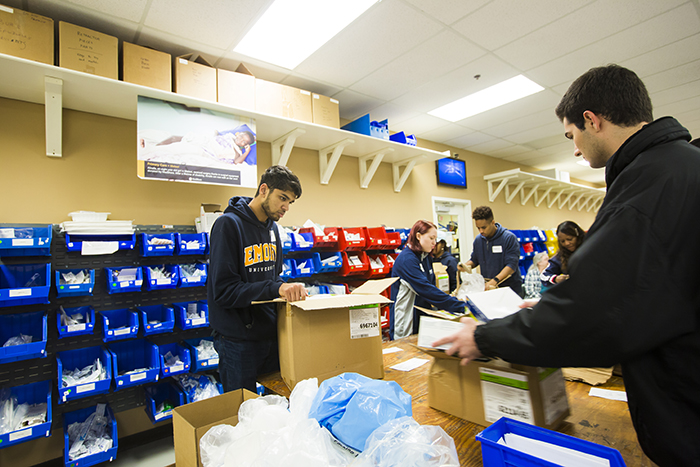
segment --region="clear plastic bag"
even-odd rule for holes
[[[23,345],[31,343],[33,339],[32,336],[21,334],[19,336],[15,336],[10,338],[4,343],[3,347],[7,347],[19,345]]]
[[[460,275],[461,284],[456,293],[456,298],[463,301],[467,300],[468,294],[476,292],[483,292],[485,289],[485,283],[484,278],[480,274],[461,272]]]

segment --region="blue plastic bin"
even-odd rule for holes
[[[312,276],[315,272],[314,262],[312,256],[306,256],[293,259],[294,263],[294,273],[293,278],[308,277]]]
[[[183,265],[178,265],[179,283],[178,287],[188,287],[205,286],[208,273],[208,265],[203,263],[196,263],[195,265],[197,270],[203,271],[203,275],[194,277],[185,277],[183,270]]]
[[[380,122],[374,121],[370,121],[370,115],[367,114],[341,127],[341,129],[378,138],[382,139],[389,140],[388,120],[384,120]]]
[[[73,235],[65,234],[66,247],[69,252],[82,252],[83,242],[90,242],[115,243],[118,250],[133,250],[134,248],[136,238],[135,234],[117,235]]]
[[[185,340],[184,342],[190,352],[191,362],[191,371],[196,372],[208,369],[218,368],[219,362],[219,358],[218,356],[210,358],[201,358],[201,355],[196,348],[200,345],[201,341],[208,341],[213,342],[213,338],[209,337],[199,338]]]
[[[34,304],[44,304],[49,303],[48,298],[51,283],[50,278],[51,264],[30,264],[28,265],[0,265],[0,307],[25,305]]]
[[[208,327],[209,323],[208,318],[208,306],[206,300],[201,300],[203,301],[173,303],[177,325],[180,329],[184,330],[203,327]],[[200,316],[196,318],[187,318],[187,310],[195,309]]]
[[[158,346],[160,361],[160,373],[161,377],[166,377],[189,372],[191,364],[191,359],[189,350],[185,347],[177,343],[170,343]],[[180,357],[181,362],[172,367],[166,367],[165,363],[166,361],[165,356],[169,352]]]
[[[403,131],[390,135],[389,139],[392,141],[408,145],[413,147],[417,146],[417,141],[415,135],[405,135]]]
[[[95,282],[95,269],[66,269],[64,270],[57,270],[54,272],[56,289],[58,298],[74,296],[79,296],[92,295]],[[62,274],[69,273],[77,274],[82,271],[91,278],[89,281],[81,284],[72,284],[62,283],[63,279]]]
[[[149,306],[142,306],[136,307],[141,318],[140,325],[143,330],[145,335],[157,334],[161,333],[172,332],[175,323],[174,312],[173,308],[165,305],[153,305]]]
[[[194,380],[198,381],[201,387],[201,382],[205,382],[210,385],[211,379],[215,377],[211,375],[199,374],[186,374],[180,376],[176,379],[178,387],[181,388],[185,398],[185,403],[189,404],[190,403],[195,402],[195,389],[193,388],[189,391],[185,389],[181,382],[180,378],[194,379]],[[216,381],[215,384],[218,390],[219,394],[223,394],[223,388],[222,384],[214,379]],[[209,379],[209,382],[205,381]]]
[[[117,423],[112,409],[107,405],[105,413],[111,421],[111,427],[110,427],[112,442],[112,447],[106,451],[82,457],[72,461],[69,458],[70,443],[68,431],[68,426],[77,422],[81,423],[87,420],[88,417],[96,411],[96,405],[79,410],[63,414],[64,442],[64,463],[66,467],[89,467],[104,462],[116,459],[118,446]]]
[[[482,458],[484,467],[556,467],[557,464],[526,454],[504,445],[498,444],[498,440],[502,438],[506,433],[511,433],[596,456],[609,460],[611,467],[624,467],[625,464],[619,452],[612,448],[532,425],[503,417],[480,433],[476,435],[476,439],[481,442]]]
[[[342,262],[343,260],[341,252],[324,252],[320,253],[317,253],[318,265],[317,263],[316,273],[321,273],[334,272],[339,270],[342,266]]]
[[[110,352],[104,347],[99,346],[91,347],[65,351],[57,353],[56,359],[57,365],[58,393],[58,403],[61,404],[74,399],[82,398],[98,394],[104,394],[109,392],[113,376],[112,371],[112,360]],[[98,358],[106,371],[106,379],[73,386],[63,386],[63,375],[64,371],[73,371],[76,369],[82,369],[94,363]]]
[[[35,256],[50,256],[50,246],[52,239],[52,225],[45,227],[28,227],[14,226],[0,227],[0,230],[7,230],[12,229],[12,236],[8,238],[0,238],[0,257]]]
[[[142,339],[133,341],[112,343],[108,346],[112,356],[112,366],[114,379],[116,384],[115,391],[125,388],[137,385],[142,385],[159,379],[160,366],[160,358],[158,352],[158,347],[147,340]],[[137,373],[123,374],[136,369],[145,369]]]
[[[59,339],[81,335],[86,335],[94,333],[95,317],[95,313],[93,307],[89,306],[81,306],[83,307],[63,308],[68,316],[73,316],[77,314],[83,316],[83,323],[70,325],[62,325],[61,320],[61,313],[59,309],[56,313],[58,334]]]
[[[282,236],[281,240],[282,246],[283,254],[286,254],[290,252],[293,243],[291,235],[286,235],[288,236]],[[282,235],[281,232],[280,235]]]
[[[175,249],[175,233],[157,234],[152,234],[140,233],[140,252],[141,256],[170,256],[174,255]],[[160,244],[148,244],[155,239],[160,239],[172,242],[171,243],[162,245]]]
[[[183,392],[175,384],[168,382],[163,382],[145,388],[146,398],[145,410],[149,418],[154,424],[165,420],[172,419],[172,410],[157,413],[157,407],[165,401],[169,401],[173,407],[178,407],[185,404],[185,398]]]
[[[312,249],[314,245],[314,240],[313,233],[309,232],[298,233],[290,233],[291,245],[290,252],[301,251],[308,251]]]
[[[49,437],[51,433],[52,416],[51,397],[51,386],[52,382],[47,380],[21,386],[14,387],[10,389],[11,394],[17,398],[17,403],[20,404],[26,403],[31,405],[43,403],[47,403],[45,422],[25,428],[2,434],[0,434],[0,448],[3,448],[41,437]]]
[[[12,314],[0,316],[0,364],[36,358],[46,358],[47,330],[47,313],[44,311],[37,311],[38,312]],[[20,334],[32,336],[32,343],[2,347],[10,338],[19,336]]]
[[[128,266],[130,267],[110,268],[104,268],[106,276],[108,291],[109,294],[117,293],[136,292],[141,290],[143,279],[142,269],[139,267]],[[113,274],[118,271],[122,271],[124,270],[135,270],[135,280],[124,280],[120,281],[118,277],[114,277]]]
[[[175,233],[176,249],[176,255],[204,255],[208,250],[208,238],[207,233],[203,232],[201,233],[190,233],[192,234]]]
[[[153,290],[172,289],[178,286],[179,280],[179,269],[177,265],[173,264],[166,265],[161,265],[143,266],[143,275],[145,279],[145,289],[149,291]],[[156,268],[163,269],[170,273],[170,278],[157,278],[152,277],[152,272],[151,268]]]
[[[295,261],[292,259],[283,259],[283,269],[281,273],[280,272],[280,277],[285,280],[296,277],[295,266]]]
[[[137,336],[139,329],[139,320],[136,312],[126,308],[120,309],[100,311],[103,331],[103,341],[107,342],[132,338]]]

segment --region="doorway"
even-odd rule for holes
[[[433,213],[433,221],[438,227],[438,240],[445,238],[448,247],[453,255],[457,258],[459,262],[464,262],[468,261],[471,255],[473,243],[473,229],[471,225],[471,201],[469,200],[438,197],[432,197]]]

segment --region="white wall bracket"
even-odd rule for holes
[[[295,143],[296,139],[300,136],[305,134],[306,130],[299,128],[297,128],[271,142],[271,149],[272,153],[271,157],[273,165],[281,165],[286,166]]]
[[[394,191],[398,193],[400,192],[412,170],[415,166],[418,160],[421,156],[402,161],[392,163],[392,168],[394,187]],[[405,167],[402,173],[400,170],[401,167]]]
[[[321,184],[327,185],[334,171],[340,157],[345,147],[355,142],[353,139],[347,138],[339,142],[319,150],[319,159],[320,181]],[[330,159],[327,155],[332,152]]]
[[[45,112],[46,152],[47,156],[56,157],[62,157],[62,112],[63,82],[61,79],[45,76]]]
[[[384,156],[394,151],[394,149],[386,147],[372,154],[358,158],[359,163],[360,183],[360,187],[366,189],[371,181]],[[368,170],[367,166],[367,161],[372,161]]]
[[[510,189],[510,185],[506,185],[505,189],[506,203],[509,204],[514,198],[522,189],[525,184],[525,181],[520,181],[515,187],[511,193]]]

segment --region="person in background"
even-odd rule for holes
[[[540,278],[545,287],[548,287],[562,282],[569,279],[569,269],[568,265],[571,255],[583,244],[585,237],[585,232],[574,221],[564,221],[557,227],[556,231],[559,247],[557,252],[549,261],[549,265],[545,271],[541,274]]]
[[[471,257],[464,265],[466,272],[477,266],[481,266],[481,274],[486,280],[485,286],[486,290],[496,289],[500,285],[509,287],[522,297],[522,280],[518,265],[520,254],[520,249],[518,239],[514,234],[495,222],[493,212],[489,206],[480,206],[473,210],[472,217],[480,234],[473,242],[473,249]]]
[[[282,270],[282,247],[277,222],[289,209],[291,204],[301,196],[301,186],[298,177],[284,166],[271,166],[262,176],[255,197],[232,197],[223,215],[215,221],[210,234],[210,262],[207,289],[210,325],[213,329],[214,345],[219,355],[219,372],[225,393],[243,387],[255,393],[257,376],[279,370],[276,303],[250,305],[254,301],[266,301],[281,297],[291,302],[305,299],[307,294],[302,283],[286,283],[279,277]]]
[[[529,268],[524,281],[524,287],[525,299],[539,299],[541,296],[542,283],[540,277],[542,273],[547,267],[549,260],[548,254],[545,252],[539,252],[533,258],[533,263]]]
[[[397,339],[406,337],[418,331],[420,312],[413,307],[418,306],[429,309],[433,305],[439,309],[455,313],[464,313],[466,304],[462,301],[445,293],[436,287],[434,274],[430,255],[436,245],[437,229],[435,225],[429,221],[419,220],[411,228],[405,247],[397,257],[392,268],[391,277],[398,277],[391,287],[390,331],[391,339]]]
[[[544,293],[538,303],[511,315],[477,326],[473,320],[462,319],[464,326],[459,332],[434,342],[433,346],[454,343],[447,353],[460,355],[463,365],[480,356],[497,357],[510,362],[537,367],[609,367],[621,362],[630,415],[640,444],[647,456],[660,467],[698,466],[700,462],[700,304],[700,242],[689,240],[688,233],[696,231],[700,208],[700,162],[700,149],[688,143],[691,134],[672,117],[653,119],[651,100],[642,80],[633,72],[615,64],[591,69],[572,83],[555,112],[564,125],[566,138],[574,140],[574,155],[588,159],[592,168],[605,168],[607,193],[585,240],[569,263],[571,278]]]
[[[432,253],[435,261],[436,260],[446,267],[449,280],[449,292],[452,293],[457,287],[458,263],[456,259],[447,249],[446,241],[442,239],[436,242],[435,248]]]

